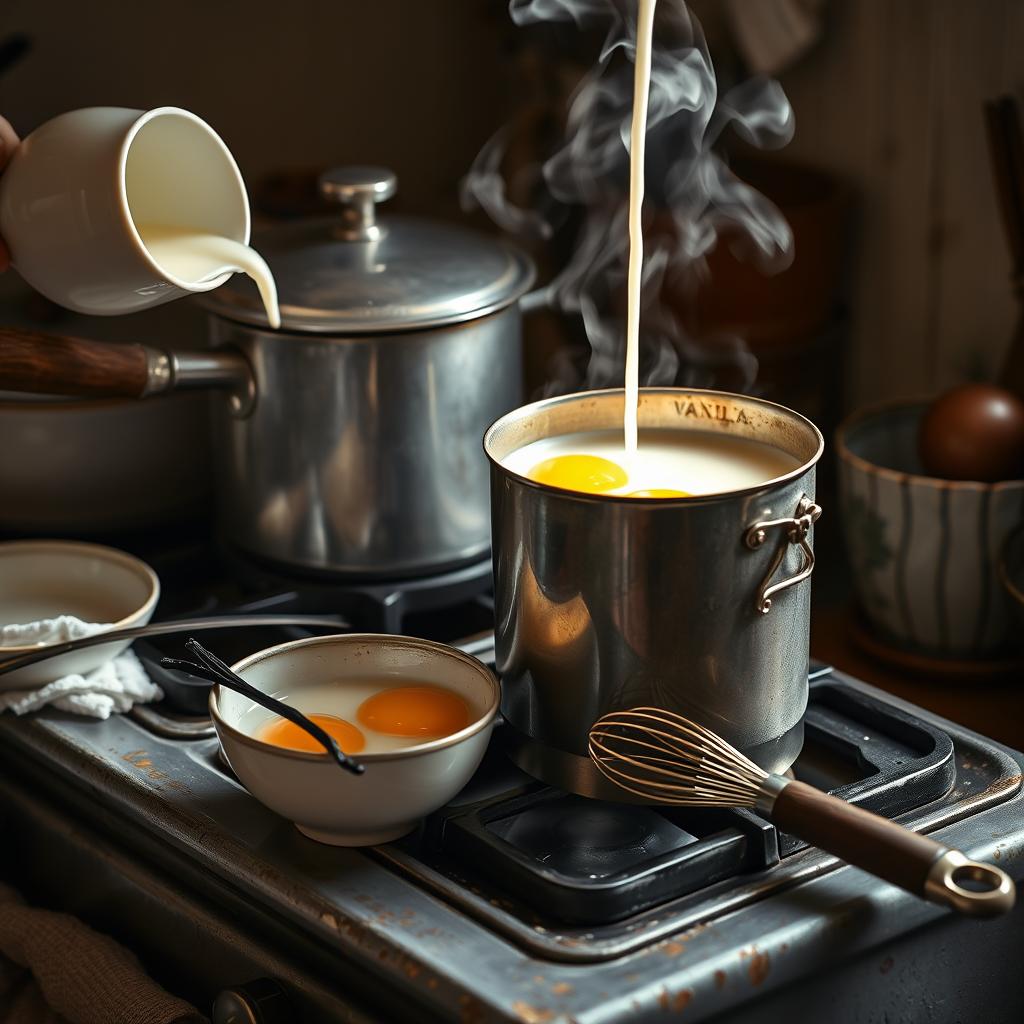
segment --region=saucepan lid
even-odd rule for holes
[[[267,262],[277,282],[283,331],[341,334],[360,334],[429,328],[478,318],[511,304],[529,289],[535,273],[529,257],[505,242],[462,227],[411,217],[376,217],[376,205],[394,195],[398,184],[392,171],[375,167],[348,167],[327,171],[318,181],[322,196],[339,204],[339,215],[296,222],[254,233],[251,243]],[[245,275],[235,274],[224,286],[204,296],[203,305],[217,314],[255,326],[267,327],[266,315],[254,285]]]

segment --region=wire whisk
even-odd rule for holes
[[[970,860],[961,852],[784,775],[768,773],[711,730],[671,711],[648,707],[609,712],[592,725],[589,735],[589,754],[597,768],[622,790],[658,804],[694,807],[751,807],[787,832],[926,899],[974,916],[993,916],[1011,909],[1015,900],[1015,884],[1005,872],[993,865]]]

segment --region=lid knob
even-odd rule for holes
[[[397,190],[397,179],[395,174],[387,168],[368,166],[350,166],[327,170],[319,177],[319,189],[322,196],[341,205],[343,218],[339,237],[352,241],[375,241],[383,238],[386,229],[375,223],[375,204],[391,198]]]

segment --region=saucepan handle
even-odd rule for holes
[[[0,328],[0,390],[30,393],[87,397],[117,397],[136,398],[160,389],[160,359],[166,364],[167,355],[140,344],[115,344],[47,334],[35,331]]]
[[[176,353],[136,343],[108,343],[21,329],[0,328],[0,391],[102,398],[141,398],[177,389],[202,387],[223,389],[229,394],[233,411],[240,416],[248,413],[254,400],[254,383],[248,363],[240,353],[228,351]]]
[[[998,915],[1011,909],[1015,900],[1015,883],[1005,872],[993,865],[970,860],[961,852],[798,781],[782,785],[771,807],[770,818],[782,829],[920,897],[970,916],[986,917]]]
[[[759,521],[747,528],[744,535],[744,542],[749,549],[756,550],[764,544],[773,528],[781,528],[785,530],[788,542],[778,546],[768,571],[758,591],[756,598],[756,610],[764,616],[771,611],[773,595],[797,584],[811,576],[815,563],[814,553],[808,540],[809,531],[821,515],[822,509],[803,494],[793,517]],[[788,549],[788,544],[798,545],[802,553],[801,568],[793,575],[772,584],[772,579],[782,562]]]

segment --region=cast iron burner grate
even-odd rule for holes
[[[505,769],[506,789],[495,793],[494,769],[488,772],[491,793],[476,797],[471,788],[453,805],[436,815],[421,835],[398,845],[435,869],[484,878],[543,917],[570,924],[608,924],[742,873],[763,870],[804,848],[804,844],[748,810],[657,808],[601,802],[574,796],[532,781],[514,769]],[[898,817],[944,796],[956,781],[951,737],[910,714],[826,677],[812,684],[803,751],[794,768],[795,776],[887,817]]]
[[[573,795],[557,796],[553,798],[530,803],[521,811],[498,820],[488,826],[492,834],[556,875],[581,881],[603,879],[644,864],[652,859],[698,842],[697,838],[654,810],[639,807],[627,815],[614,806]],[[585,843],[580,842],[581,835],[586,837]]]
[[[458,620],[460,606],[475,600],[490,612],[494,607],[485,599],[492,586],[492,565],[490,556],[468,565],[424,576],[389,580],[318,576],[300,579],[231,551],[225,551],[224,556],[231,575],[251,597],[232,609],[241,612],[265,612],[308,611],[312,613],[337,612],[351,619],[353,627],[365,631],[395,634],[425,635],[424,631],[450,634],[453,609]],[[479,628],[492,625],[493,618],[489,616]],[[432,629],[423,623],[436,622]]]
[[[454,621],[465,635],[488,632],[493,622],[490,559],[438,574],[402,580],[359,580],[348,578],[296,578],[200,540],[160,551],[140,551],[167,584],[155,620],[234,614],[334,614],[340,620],[336,632],[360,631],[412,635],[450,642]],[[137,641],[133,647],[151,677],[164,688],[168,698],[159,705],[133,708],[132,716],[156,734],[169,738],[202,738],[213,734],[206,710],[207,685],[186,686],[160,666],[160,657],[185,655],[183,634]],[[207,645],[229,664],[269,646],[314,635],[312,630],[299,627],[262,627],[211,631],[204,634]]]
[[[490,556],[465,566],[428,575],[396,579],[366,579],[337,575],[305,576],[249,558],[203,534],[182,536],[177,543],[168,543],[164,535],[111,541],[149,562],[161,579],[162,591],[156,619],[250,612],[336,614],[348,620],[354,630],[414,634],[445,639],[493,627],[492,574]],[[256,648],[309,634],[250,630],[243,634],[256,637]]]

